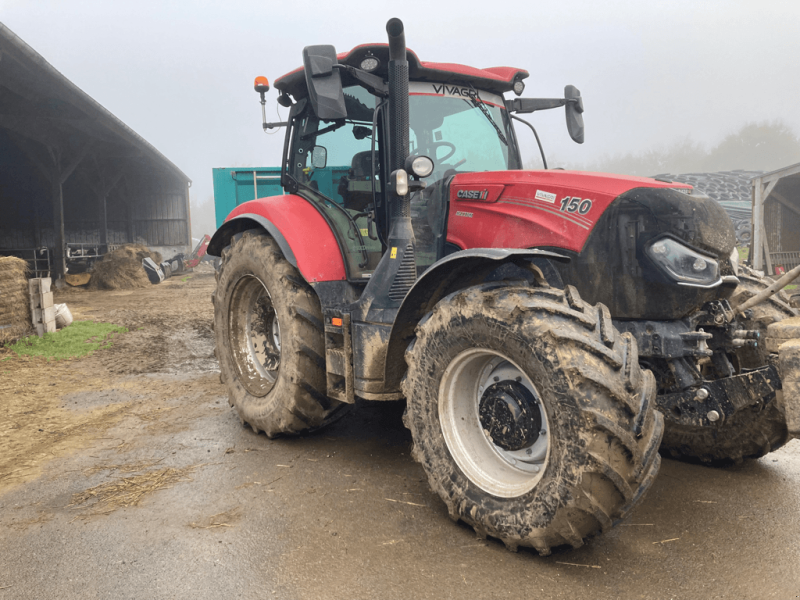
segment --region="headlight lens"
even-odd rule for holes
[[[411,169],[415,176],[422,178],[430,176],[434,168],[434,162],[427,156],[419,156],[414,158],[411,164]]]
[[[371,56],[366,56],[360,64],[361,69],[368,72],[371,72],[375,70],[380,66],[380,62],[378,58]]]
[[[649,245],[646,250],[651,259],[672,278],[683,285],[705,286],[714,285],[720,281],[718,261],[710,257],[702,255],[674,239],[670,238],[662,238]]]

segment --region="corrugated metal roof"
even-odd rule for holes
[[[48,136],[54,140],[62,140],[81,135],[88,136],[102,142],[132,146],[185,181],[190,182],[190,178],[158,150],[66,77],[6,26],[0,22],[0,88],[4,92],[0,96],[0,126],[44,142]]]

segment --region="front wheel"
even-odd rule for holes
[[[468,522],[479,535],[500,538],[512,551],[520,545],[532,547],[545,554],[558,545],[581,546],[586,537],[611,527],[639,501],[654,479],[661,461],[657,451],[663,430],[662,416],[654,409],[655,382],[651,373],[640,368],[634,339],[615,330],[606,307],[586,305],[574,290],[535,289],[495,283],[462,290],[442,300],[417,328],[417,337],[407,352],[408,373],[403,385],[408,404],[405,420],[414,440],[413,456],[427,472],[429,483],[447,505],[450,517]]]

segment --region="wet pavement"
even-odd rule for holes
[[[658,479],[641,505],[619,526],[576,550],[560,550],[546,558],[526,549],[510,554],[500,541],[478,539],[470,528],[449,520],[443,503],[430,491],[422,469],[409,457],[411,438],[401,422],[401,403],[363,403],[339,422],[316,434],[272,441],[241,425],[207,356],[208,333],[194,321],[164,318],[177,332],[186,329],[184,356],[173,336],[166,336],[174,364],[186,365],[186,352],[195,357],[197,369],[120,370],[121,353],[148,353],[147,336],[165,335],[162,327],[138,330],[115,350],[68,366],[101,374],[109,382],[82,391],[79,379],[65,395],[55,391],[61,410],[81,414],[118,406],[114,419],[84,430],[72,445],[37,446],[38,470],[4,479],[0,468],[0,600],[14,598],[138,598],[422,599],[471,598],[789,599],[800,597],[800,442],[796,441],[762,459],[722,470],[664,460]],[[71,298],[74,313],[93,313],[109,320],[110,307],[98,309],[99,295]],[[213,282],[198,277],[193,288],[165,287],[161,292],[205,297]],[[136,504],[124,506],[125,494],[100,498],[103,483],[141,492]],[[137,322],[136,297],[116,300],[115,309],[132,323]],[[39,376],[61,378],[56,366],[43,366]],[[172,477],[167,485],[154,485],[149,476]],[[0,394],[20,393],[0,382]],[[208,318],[206,306],[193,319]]]

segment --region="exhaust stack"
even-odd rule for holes
[[[362,305],[378,309],[397,309],[405,296],[416,281],[415,240],[410,217],[410,197],[408,193],[403,196],[388,195],[390,221],[386,251],[362,296]],[[407,58],[403,23],[400,19],[394,18],[389,20],[386,27],[389,43],[388,81],[389,93],[388,103],[389,119],[389,159],[386,171],[390,173],[404,168],[409,149],[409,68]]]

